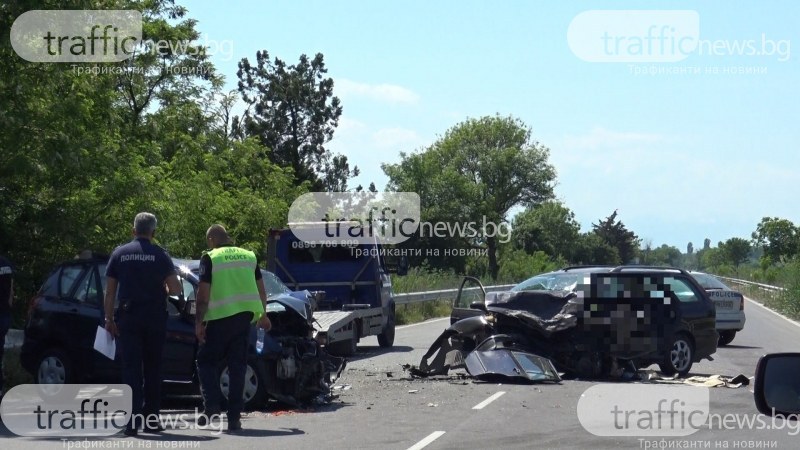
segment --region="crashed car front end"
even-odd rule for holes
[[[630,368],[635,373],[635,360],[659,353],[662,342],[657,333],[670,322],[659,322],[659,317],[674,318],[674,309],[662,299],[649,299],[635,298],[628,301],[608,301],[587,296],[584,291],[514,291],[487,294],[482,315],[463,319],[453,324],[436,340],[412,374],[425,376],[446,374],[449,369],[464,367],[471,376],[485,378],[487,370],[496,376],[519,377],[525,370],[525,364],[530,363],[537,367],[534,372],[541,381],[557,381],[558,371],[581,377],[617,377]],[[554,367],[554,377],[549,370],[549,366]]]
[[[311,298],[287,294],[280,294],[268,298],[266,310],[273,327],[265,337],[263,357],[266,379],[267,393],[277,400],[292,406],[305,406],[313,402],[324,402],[331,399],[330,387],[341,374],[346,364],[344,359],[330,355],[313,337],[313,314]]]

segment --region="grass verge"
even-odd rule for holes
[[[20,348],[6,348],[3,359],[3,366],[5,390],[6,392],[11,389],[11,388],[20,384],[28,384],[33,383],[33,378],[28,372],[24,370],[20,364]]]
[[[425,302],[401,305],[397,305],[395,319],[397,325],[411,324],[434,318],[446,317],[450,315],[451,311],[452,300],[446,299]]]

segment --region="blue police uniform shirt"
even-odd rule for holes
[[[116,248],[110,257],[106,271],[106,276],[114,278],[118,281],[118,291],[117,296],[120,302],[130,302],[133,307],[154,308],[164,309],[167,295],[165,288],[165,279],[176,272],[170,256],[161,247],[152,243],[148,239],[137,238],[132,241]]]

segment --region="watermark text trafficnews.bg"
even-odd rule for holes
[[[219,435],[224,429],[224,419],[222,415],[206,416],[205,425],[199,426],[196,419],[202,415],[197,409],[190,413],[155,415],[132,415],[132,393],[129,385],[123,384],[72,384],[56,385],[22,384],[14,387],[5,394],[0,405],[0,417],[8,430],[18,436],[57,438],[79,438],[90,437],[94,438],[114,435],[124,429],[132,418],[138,423],[151,427],[160,426],[169,430],[206,430]]]
[[[185,55],[190,56],[207,55],[223,61],[232,60],[234,56],[233,41],[229,40],[217,41],[204,36],[202,40],[142,40],[142,13],[131,10],[34,10],[23,13],[12,24],[10,38],[13,49],[20,57],[28,61],[42,63],[118,63],[143,53],[151,53],[159,55]]]

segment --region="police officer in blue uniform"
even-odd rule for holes
[[[165,250],[151,242],[158,222],[153,214],[142,212],[135,217],[133,230],[134,240],[115,249],[110,258],[106,269],[107,285],[104,304],[106,329],[118,338],[123,366],[123,382],[132,388],[132,419],[126,427],[125,435],[135,436],[141,426],[145,432],[158,432],[163,430],[158,420],[161,394],[161,362],[166,333],[167,312],[166,308],[167,294],[177,296],[183,293],[171,259]],[[114,311],[115,296],[118,301]]]

